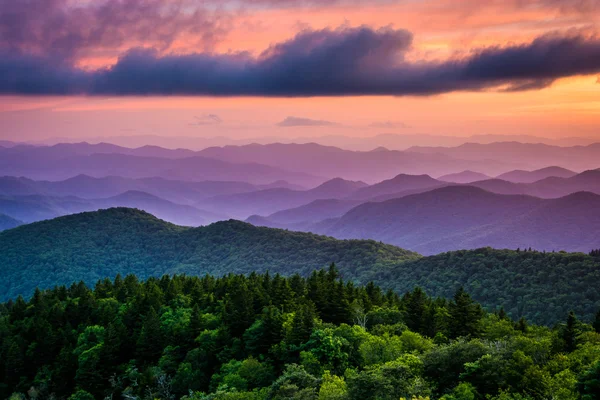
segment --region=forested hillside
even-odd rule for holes
[[[402,260],[416,258],[420,255],[396,247],[369,240],[342,241],[318,235],[255,227],[239,221],[226,221],[199,228],[184,228],[164,222],[144,212],[132,209],[117,208],[62,217],[24,226],[0,233],[0,302],[21,294],[29,296],[36,287],[46,288],[81,280],[92,285],[96,280],[132,272],[142,279],[152,276],[159,277],[165,274],[183,273],[193,275],[260,272],[269,271],[289,275],[296,272],[306,275],[335,261],[350,276],[360,276],[362,271],[387,267]]]
[[[565,322],[552,329],[530,325],[525,320],[511,321],[501,309],[497,314],[487,314],[460,288],[450,300],[430,298],[418,288],[402,297],[373,285],[358,287],[340,280],[335,266],[312,273],[308,279],[265,274],[195,277],[151,278],[142,283],[133,275],[100,281],[92,291],[82,284],[36,292],[27,303],[21,297],[0,306],[0,398],[111,399],[267,400],[397,400],[401,398],[464,399],[597,399],[600,388],[600,312],[592,325],[581,323],[574,314],[556,316]]]
[[[341,240],[304,233],[257,227],[238,221],[227,221],[200,228],[179,227],[157,219],[150,214],[130,209],[111,209],[97,212],[80,214],[28,225],[0,233],[0,301],[21,295],[30,296],[36,287],[49,288],[82,280],[88,284],[119,274],[135,273],[140,279],[171,274],[203,275],[209,273],[219,276],[229,273],[271,272],[289,276],[296,273],[306,276],[314,270],[335,262],[344,278],[358,284],[366,284],[371,281],[402,294],[417,285],[424,287],[433,295],[449,298],[461,284],[489,311],[504,306],[511,317],[517,319],[523,316],[537,323],[553,325],[560,316],[572,309],[585,320],[590,320],[600,304],[600,292],[596,289],[600,278],[600,258],[579,253],[520,251],[484,249],[452,252],[426,257],[378,242],[365,240]]]
[[[415,286],[421,286],[430,293],[447,298],[451,297],[456,287],[462,285],[478,301],[492,309],[502,306],[515,320],[523,316],[537,323],[551,325],[557,321],[556,316],[565,314],[573,310],[589,321],[600,306],[600,292],[597,287],[600,280],[600,257],[597,252],[592,252],[595,256],[578,253],[569,253],[561,252],[547,253],[523,249],[518,251],[483,248],[484,249],[455,251],[397,264],[390,269],[376,270],[364,280],[373,280],[387,289],[392,289],[400,293],[411,290]]]

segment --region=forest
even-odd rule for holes
[[[394,246],[371,240],[343,240],[307,233],[259,227],[238,221],[225,221],[198,228],[185,228],[168,223],[142,211],[124,208],[115,208],[96,212],[84,213],[26,225],[0,233],[0,301],[7,301],[21,295],[29,298],[37,287],[45,289],[80,281],[90,285],[106,277],[133,274],[142,280],[174,274],[223,276],[228,273],[243,274],[271,272],[287,276],[299,273],[303,278],[335,261],[343,278],[359,286],[371,282],[401,294],[420,286],[432,296],[448,298],[461,286],[490,313],[504,305],[507,314],[515,321],[523,317],[534,323],[551,326],[561,321],[571,309],[583,320],[590,321],[600,306],[600,258],[597,250],[590,253],[542,252],[525,249],[504,250],[487,248],[455,251],[427,257]]]
[[[556,316],[561,321],[551,327],[534,325],[523,318],[513,321],[502,307],[488,313],[460,286],[449,299],[430,296],[419,286],[402,296],[371,283],[361,286],[343,280],[333,263],[329,268],[315,271],[306,278],[296,274],[286,277],[271,273],[230,274],[222,277],[177,275],[141,280],[134,275],[100,280],[92,289],[82,282],[34,292],[27,301],[21,296],[0,305],[0,398],[90,400],[94,399],[277,400],[360,400],[441,399],[447,400],[600,399],[600,310],[588,321],[571,312]]]

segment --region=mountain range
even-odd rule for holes
[[[600,293],[595,289],[600,273],[600,259],[586,254],[482,249],[451,252],[429,257],[371,240],[340,240],[312,234],[257,227],[242,222],[230,220],[199,228],[180,227],[160,220],[144,212],[123,207],[62,217],[18,227],[0,233],[0,302],[21,295],[30,296],[37,286],[42,289],[80,281],[90,284],[118,274],[135,274],[141,279],[169,274],[195,275],[264,272],[309,275],[313,270],[335,262],[343,278],[358,285],[373,281],[385,288],[404,293],[418,285],[434,296],[450,297],[461,284],[489,310],[495,310],[502,304],[516,319],[523,315],[529,320],[549,324],[556,323],[556,318],[573,309],[584,318],[590,318],[600,305]]]
[[[460,249],[472,249],[487,246],[512,249],[528,247],[547,251],[560,250],[588,252],[600,244],[600,195],[584,192],[575,193],[559,199],[543,199],[522,195],[500,195],[470,186],[452,186],[382,202],[370,202],[357,206],[339,218],[327,221],[313,231],[339,238],[369,238],[400,246],[424,254],[431,254]]]
[[[431,147],[413,147],[405,151],[377,148],[371,151],[352,151],[314,143],[298,144],[252,144],[240,146],[211,147],[200,151],[181,149],[172,150],[153,146],[145,146],[133,149],[102,143],[94,145],[83,143],[42,146],[19,145],[7,148],[0,146],[0,174],[27,177],[39,180],[63,180],[79,174],[101,177],[113,175],[131,178],[144,178],[157,177],[174,180],[199,180],[240,181],[256,184],[267,184],[280,179],[307,187],[312,187],[336,177],[373,184],[400,174],[442,176],[468,170],[491,176],[497,176],[512,170],[532,170],[552,165],[577,171],[599,168],[598,161],[600,154],[600,144],[568,147],[505,142],[503,143],[479,144],[468,143],[455,148]]]

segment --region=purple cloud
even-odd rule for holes
[[[73,66],[59,57],[30,55],[17,51],[6,51],[0,55],[0,93],[32,94],[146,95],[281,96],[410,95],[431,95],[456,91],[500,90],[510,91],[533,90],[547,87],[559,78],[600,72],[600,38],[579,35],[544,35],[527,44],[482,49],[462,58],[439,62],[407,61],[405,56],[412,46],[412,33],[402,29],[358,27],[301,32],[291,40],[274,45],[255,58],[247,53],[229,54],[202,53],[182,55],[170,54],[162,56],[157,50],[133,49],[124,54],[114,66],[96,71],[84,71]]]
[[[40,55],[51,51],[55,56],[67,59],[94,51],[106,55],[132,43],[143,43],[161,49],[167,49],[175,40],[183,35],[188,34],[198,38],[198,45],[208,48],[227,30],[228,20],[226,13],[212,12],[197,5],[191,0],[95,0],[88,2],[75,2],[71,0],[0,0],[0,49]]]

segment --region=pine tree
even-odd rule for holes
[[[406,324],[410,330],[418,333],[425,334],[425,319],[428,306],[427,301],[427,296],[423,290],[418,286],[414,291],[407,296],[406,313]]]
[[[245,281],[245,277],[235,277],[224,302],[223,313],[223,320],[229,327],[230,332],[232,336],[239,337],[243,334],[245,330],[251,326],[254,321],[254,316],[253,297]]]
[[[481,330],[481,326],[480,322],[483,315],[483,311],[480,305],[473,301],[469,294],[465,292],[463,287],[460,287],[454,296],[453,301],[448,305],[450,318],[449,325],[449,333],[452,338],[465,337],[474,337],[478,336]]]
[[[528,325],[526,319],[523,317],[521,317],[517,323],[515,328],[520,331],[524,333],[526,333],[528,329]]]
[[[156,361],[162,352],[164,347],[160,321],[157,312],[152,306],[145,317],[141,331],[137,341],[136,352],[139,359],[144,363]]]
[[[565,344],[565,351],[570,353],[576,349],[577,329],[578,321],[573,311],[570,311],[567,318],[566,325],[563,331],[563,337]]]
[[[292,325],[289,340],[290,344],[298,346],[308,340],[311,336],[314,325],[315,313],[313,304],[309,301],[304,304],[300,305],[296,312],[292,321]]]

